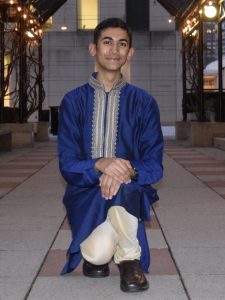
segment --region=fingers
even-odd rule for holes
[[[102,198],[103,196],[106,200],[111,199],[112,199],[114,192],[113,187],[115,184],[115,180],[113,180],[113,178],[109,176],[103,175],[100,180],[100,183]]]
[[[132,167],[129,161],[122,159],[117,159],[115,163],[116,166],[118,171],[120,172],[120,176],[122,177],[122,182],[127,184],[131,182],[131,178],[130,176]]]
[[[129,160],[120,159],[123,160],[124,163],[126,164],[127,168],[132,169],[133,169],[133,168]]]
[[[121,183],[115,180],[114,178],[104,174],[100,177],[100,184],[102,197],[103,197],[107,200],[112,199],[117,193],[120,187]]]
[[[127,183],[125,182],[129,181],[130,174],[129,172],[125,172],[125,171],[116,166],[111,167],[111,166],[107,168],[106,167],[105,174],[110,176],[113,177],[113,178],[121,183]]]
[[[104,174],[108,175],[112,177],[117,181],[121,183],[129,183],[131,179],[130,176],[132,168],[131,164],[128,160],[117,158],[101,158],[96,162],[95,167],[96,169],[101,171]]]
[[[132,168],[129,161],[128,161],[121,159],[115,159],[115,160],[111,162],[105,167],[105,171],[104,173],[113,177],[113,178],[121,183],[128,183],[130,180],[130,168]]]

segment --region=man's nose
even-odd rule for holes
[[[117,44],[118,43],[113,43],[111,49],[112,53],[117,53],[119,48]]]

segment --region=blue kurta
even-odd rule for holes
[[[154,98],[143,90],[125,82],[122,78],[117,82],[109,93],[105,93],[104,88],[95,78],[95,73],[91,78],[89,83],[77,88],[66,94],[60,106],[58,140],[58,146],[60,170],[68,185],[63,199],[72,232],[72,242],[68,250],[68,261],[62,270],[62,274],[73,271],[79,263],[81,259],[80,245],[98,225],[105,221],[108,209],[113,205],[118,205],[122,206],[139,220],[138,233],[138,238],[141,248],[141,263],[143,271],[147,272],[150,264],[150,254],[144,226],[144,220],[150,221],[150,205],[158,199],[156,191],[150,186],[162,177],[163,171],[162,163],[163,143],[158,106]],[[138,172],[138,180],[127,184],[122,184],[118,193],[112,200],[105,200],[101,195],[99,184],[100,173],[95,171],[95,161],[101,157],[115,157],[127,159]]]

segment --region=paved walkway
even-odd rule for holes
[[[90,279],[82,276],[81,264],[75,272],[61,277],[59,273],[65,262],[66,249],[70,243],[70,233],[62,203],[65,184],[59,174],[55,142],[37,143],[34,148],[15,150],[11,152],[0,152],[0,300],[20,300],[24,299],[33,300],[57,300],[122,299],[181,300],[185,299],[202,300],[220,300],[225,299],[225,161],[225,152],[211,148],[192,148],[181,145],[175,141],[171,140],[166,142],[164,159],[165,175],[163,180],[157,184],[160,200],[154,207],[152,211],[152,223],[146,225],[152,259],[150,272],[147,276],[150,282],[150,289],[143,293],[127,294],[120,291],[119,286],[119,272],[112,262],[110,266],[112,276],[102,279]]]

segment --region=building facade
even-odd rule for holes
[[[46,94],[46,98],[42,109],[57,108],[60,104],[62,98],[66,92],[76,87],[85,83],[95,68],[93,58],[88,56],[88,44],[92,41],[93,31],[91,28],[95,26],[97,22],[109,17],[119,17],[125,20],[134,20],[134,22],[130,21],[133,34],[133,45],[135,49],[135,55],[130,65],[126,65],[124,69],[124,73],[127,80],[133,84],[143,88],[153,95],[156,99],[160,108],[162,125],[173,125],[175,121],[180,120],[182,116],[182,65],[181,42],[180,33],[175,30],[175,23],[172,19],[168,22],[170,17],[167,11],[155,0],[143,0],[138,2],[138,6],[143,4],[142,10],[145,6],[149,9],[142,20],[139,16],[143,11],[134,10],[137,1],[127,0],[88,0],[69,0],[52,16],[52,25],[44,32],[43,42],[44,86]]]

